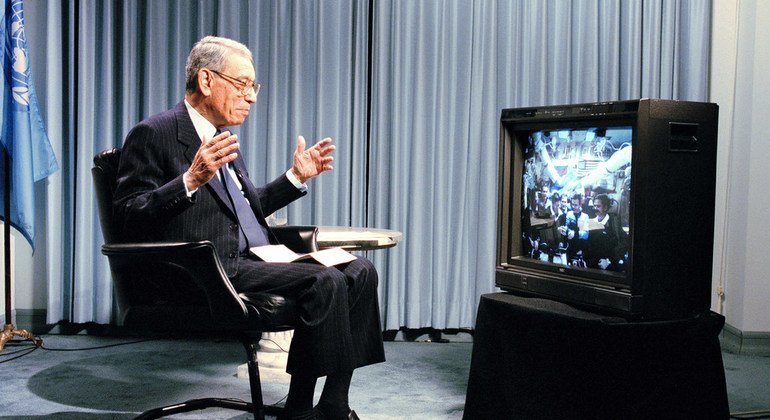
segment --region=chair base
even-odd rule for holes
[[[148,410],[136,417],[137,420],[155,419],[175,414],[216,407],[251,412],[257,420],[264,419],[265,414],[278,417],[283,411],[283,406],[278,404],[272,405],[264,405],[261,392],[261,385],[257,355],[258,345],[262,332],[245,332],[241,338],[241,342],[246,350],[249,379],[252,403],[240,400],[223,398],[206,398],[189,400],[185,402]]]
[[[135,420],[143,420],[156,419],[175,414],[217,407],[250,412],[255,414],[255,418],[264,418],[265,414],[278,417],[283,411],[283,406],[277,405],[264,405],[261,413],[254,413],[254,407],[252,403],[247,402],[240,400],[221,398],[203,398],[190,400],[181,403],[152,409],[144,412],[135,418]]]

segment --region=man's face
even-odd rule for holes
[[[208,99],[213,121],[210,121],[217,127],[238,125],[244,122],[249,112],[250,107],[256,100],[256,93],[251,89],[247,95],[242,94],[243,87],[252,85],[255,79],[255,70],[249,59],[236,54],[232,54],[226,58],[225,67],[220,73],[224,75],[212,73],[211,95]]]
[[[601,200],[594,200],[594,208],[597,214],[598,215],[603,217],[603,216],[607,214],[607,210],[608,210],[604,204]]]
[[[568,200],[566,197],[562,197],[564,198],[561,198],[560,205],[561,210],[566,212],[568,208],[569,204]]]
[[[576,214],[580,214],[582,210],[582,206],[580,200],[578,199],[571,199],[571,205],[572,211]]]
[[[540,202],[544,202],[547,200],[548,194],[548,188],[546,187],[542,187],[540,191],[538,193],[538,199]]]

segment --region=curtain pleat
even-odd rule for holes
[[[386,330],[402,327],[469,328],[473,326],[478,295],[494,290],[494,260],[496,233],[497,157],[501,108],[630,99],[642,97],[699,100],[707,98],[710,1],[562,1],[435,1],[404,2],[395,0],[375,2],[372,110],[370,172],[375,175],[368,198],[369,219],[373,226],[403,230],[405,242],[388,252],[372,254],[384,280],[380,291]]]
[[[50,139],[63,169],[46,180],[40,225],[44,227],[35,260],[48,285],[48,321],[111,323],[114,310],[107,259],[100,254],[102,239],[90,175],[93,156],[103,149],[120,146],[129,129],[143,118],[174,106],[184,95],[184,61],[194,41],[209,33],[235,38],[252,48],[258,81],[264,86],[248,120],[236,129],[251,177],[258,183],[270,180],[288,168],[298,134],[310,143],[329,135],[337,145],[333,172],[311,181],[309,196],[289,206],[289,223],[376,227],[403,231],[403,242],[391,250],[367,252],[380,271],[380,296],[384,328],[472,328],[479,294],[494,291],[499,119],[502,108],[649,97],[695,100],[707,99],[711,1],[691,0],[436,0],[214,1],[131,0],[123,1],[80,0],[72,2],[31,2],[25,4],[31,49],[45,51],[35,75]]]

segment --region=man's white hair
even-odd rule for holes
[[[252,53],[245,45],[237,41],[223,37],[211,36],[206,36],[198,41],[193,47],[188,56],[185,68],[186,82],[186,91],[190,93],[198,91],[197,76],[200,69],[205,68],[217,71],[224,71],[226,57],[230,54],[238,54],[252,62]]]

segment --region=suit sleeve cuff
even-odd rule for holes
[[[298,190],[302,192],[306,192],[308,189],[307,185],[305,183],[301,183],[291,170],[290,168],[285,174],[287,178]]]

